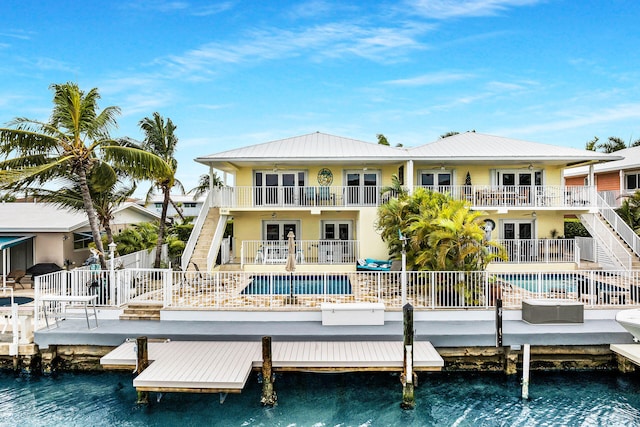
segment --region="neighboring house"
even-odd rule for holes
[[[409,193],[418,187],[425,187],[468,201],[474,209],[485,212],[485,217],[495,228],[488,236],[507,242],[527,242],[526,250],[540,256],[540,240],[562,232],[564,214],[589,214],[594,207],[593,192],[589,187],[566,187],[562,180],[562,170],[571,165],[588,165],[620,158],[614,155],[468,132],[414,148],[397,148],[320,133],[314,133],[236,149],[197,158],[196,161],[232,177],[233,184],[211,190],[208,214],[199,219],[183,259],[183,269],[190,259],[211,269],[221,244],[224,225],[232,217],[234,221],[234,257],[246,269],[282,268],[286,260],[286,241],[289,230],[295,233],[298,268],[322,271],[330,263],[333,268],[354,269],[357,258],[387,259],[388,252],[375,227],[377,209],[386,199],[380,189],[392,184],[392,175],[397,175]],[[513,259],[521,257],[525,252],[509,252]]]
[[[73,268],[82,265],[90,255],[88,246],[93,240],[87,217],[84,212],[67,210],[48,203],[25,202],[5,203],[0,203],[0,249],[4,249],[7,271],[18,269],[25,270],[34,264],[43,263],[54,263],[61,267]],[[159,216],[133,203],[125,203],[116,209],[112,223],[112,229],[115,234],[133,223],[157,220]],[[5,240],[10,246],[2,245]]]
[[[615,206],[619,206],[623,197],[631,195],[640,189],[640,147],[633,147],[617,151],[613,154],[617,156],[624,157],[622,159],[595,165],[591,167],[577,167],[564,170],[564,181],[566,186],[575,186],[594,185],[597,191],[601,193],[605,193],[607,202]]]
[[[111,227],[114,234],[119,233],[132,225],[144,222],[152,222],[160,220],[160,214],[143,207],[136,203],[132,202],[126,202],[114,210],[113,218],[111,221]]]
[[[26,237],[20,243],[5,250],[7,271],[18,269],[25,270],[36,263],[54,263],[61,267],[68,265],[81,265],[90,255],[87,245],[92,241],[87,217],[84,212],[70,211],[45,203],[0,203],[0,238],[20,236]]]
[[[202,207],[206,197],[200,197],[194,200],[193,195],[178,195],[172,194],[171,198],[179,208],[184,217],[197,217]],[[146,205],[144,200],[139,200],[138,204],[145,207],[149,210],[155,212],[160,217],[162,209],[163,195],[154,195]],[[167,212],[167,218],[172,220],[180,216],[172,204],[169,204]]]

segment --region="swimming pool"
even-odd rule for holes
[[[498,276],[501,280],[530,292],[541,292],[545,293],[557,291],[566,293],[571,292],[576,292],[578,283],[584,279],[574,274],[556,273],[546,273],[542,274],[532,273],[526,273],[524,274],[516,274],[504,275]]]
[[[14,302],[19,305],[26,304],[32,302],[33,302],[33,298],[27,297],[14,297]],[[9,306],[11,305],[11,298],[9,297],[1,297],[0,300],[0,307]]]
[[[348,276],[344,275],[257,275],[252,278],[250,283],[242,292],[242,294],[255,295],[265,295],[269,294],[282,295],[287,295],[292,293],[296,295],[322,294],[352,294],[352,289],[351,284]]]

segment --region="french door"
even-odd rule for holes
[[[350,171],[346,173],[346,181],[347,185],[346,192],[346,203],[352,205],[376,205],[378,198],[378,182],[379,180],[377,172],[357,171]]]
[[[270,206],[297,205],[300,200],[299,198],[301,191],[305,184],[305,176],[304,172],[288,171],[281,171],[277,172],[255,172],[254,177],[255,190],[254,199],[255,206]]]

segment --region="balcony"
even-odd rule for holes
[[[492,262],[499,263],[510,263],[514,264],[527,263],[574,263],[579,264],[580,260],[580,252],[576,244],[576,239],[499,239],[494,241],[504,247],[508,255],[508,259],[504,261],[497,259]],[[495,248],[490,249],[495,252]]]
[[[243,209],[252,208],[309,208],[376,207],[388,200],[392,195],[388,193],[381,195],[382,186],[284,186],[272,187],[239,186],[214,189],[213,206],[223,208]],[[474,208],[483,209],[524,208],[528,209],[545,208],[587,208],[593,206],[593,188],[584,186],[567,187],[559,186],[493,186],[472,185],[468,186],[445,186],[423,187],[427,189],[451,195],[455,199],[467,200]]]
[[[355,264],[358,257],[358,240],[295,240],[295,255],[297,264]],[[272,241],[260,240],[244,240],[241,246],[241,264],[263,264],[267,265],[286,264],[289,253],[287,240]]]

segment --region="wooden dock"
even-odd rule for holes
[[[208,393],[220,392],[237,393],[242,391],[252,370],[262,367],[261,342],[240,341],[170,341],[166,342],[149,342],[148,349],[150,366],[134,379],[133,384],[138,391]],[[403,371],[403,342],[379,341],[286,341],[273,343],[273,369],[277,371],[336,372],[371,371]],[[438,371],[445,365],[443,359],[427,340],[414,343],[414,371]],[[134,368],[136,363],[135,342],[125,342],[101,359],[101,363],[106,369],[125,368]]]
[[[636,365],[640,366],[640,344],[611,344],[610,348],[613,352],[618,354],[624,357],[632,362]]]

